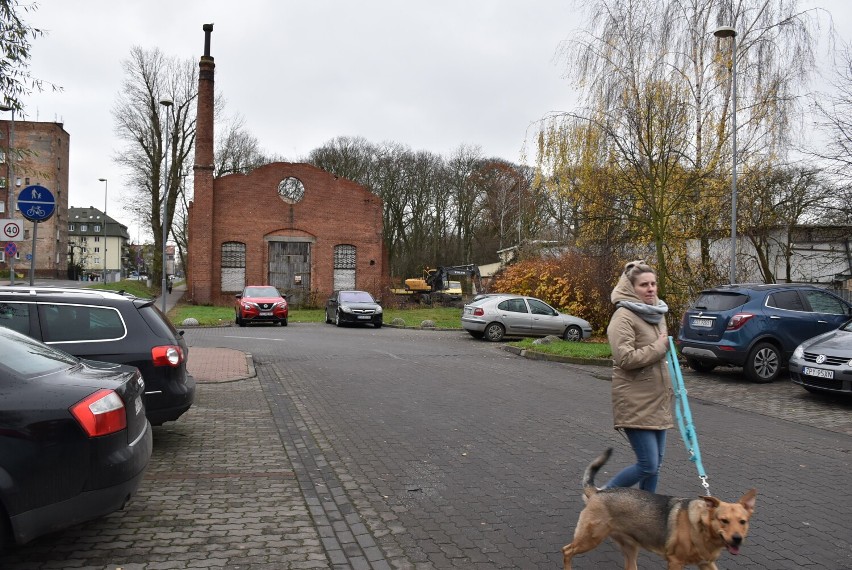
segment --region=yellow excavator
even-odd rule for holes
[[[390,289],[392,293],[403,296],[414,302],[425,304],[460,301],[463,295],[461,281],[455,281],[448,279],[453,276],[470,278],[475,293],[483,292],[481,276],[478,266],[473,264],[453,266],[440,266],[436,268],[426,268],[421,278],[409,278],[404,281],[405,288]]]

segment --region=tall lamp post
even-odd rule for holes
[[[166,245],[168,233],[167,222],[167,210],[168,186],[169,179],[168,160],[169,127],[170,111],[173,101],[168,99],[163,99],[158,102],[166,109],[165,148],[165,156],[164,191],[162,208],[163,212],[162,219],[162,280],[161,287],[162,311],[165,315],[167,311],[167,269],[166,264],[167,256]]]
[[[8,219],[14,218],[15,204],[15,189],[14,174],[12,160],[14,131],[15,109],[13,106],[5,105],[0,105],[0,111],[11,111],[11,123],[9,136],[7,142],[6,156],[8,179],[7,183],[8,201]],[[14,256],[9,256],[10,280],[10,285],[15,285],[15,279]]]
[[[103,225],[104,247],[104,261],[103,282],[106,283],[108,271],[107,264],[107,207],[108,185],[108,180],[104,178],[97,179],[105,184],[104,197],[104,216]]]
[[[736,283],[737,230],[737,76],[736,72],[737,58],[737,44],[736,40],[737,32],[734,27],[723,26],[718,28],[713,32],[716,37],[723,38],[731,38],[732,42],[732,172],[731,193],[732,197],[731,214],[731,231],[730,284]]]

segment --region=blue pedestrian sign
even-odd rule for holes
[[[23,216],[27,219],[33,222],[47,221],[55,212],[55,199],[52,193],[45,187],[38,185],[31,185],[23,189],[18,196],[18,207]]]

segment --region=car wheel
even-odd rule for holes
[[[782,367],[782,357],[780,352],[777,347],[772,344],[763,342],[756,345],[749,354],[744,367],[745,374],[750,381],[757,383],[766,383],[773,382],[778,376]]]
[[[245,326],[245,322],[242,318],[241,320],[239,313],[235,313],[235,321],[238,326],[243,327]]]
[[[331,318],[329,316],[327,311],[326,309],[325,316],[325,321],[327,324],[331,324],[333,322]]]
[[[484,335],[487,340],[491,342],[497,342],[503,339],[505,334],[505,330],[503,326],[499,323],[493,322],[495,323],[491,323],[485,328]]]
[[[338,309],[335,313],[334,322],[335,326],[340,327],[342,327],[343,324],[340,318],[340,312]]]
[[[481,331],[468,331],[470,335],[476,339],[481,339],[483,338],[485,333]]]
[[[701,373],[710,372],[718,366],[714,363],[710,363],[692,358],[687,358],[686,361],[689,368],[697,372]]]
[[[288,326],[288,318],[284,318],[284,319],[280,321],[281,326],[285,327]]]
[[[581,328],[575,325],[570,325],[565,331],[563,335],[563,340],[574,342],[582,340],[583,336]]]
[[[380,321],[374,323],[375,328],[379,329],[380,328],[382,327],[383,323]]]

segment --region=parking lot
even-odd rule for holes
[[[527,360],[461,333],[292,324],[288,327],[196,329],[185,332],[194,358],[203,362],[196,405],[180,420],[155,429],[154,454],[140,492],[123,512],[35,541],[0,558],[1,568],[556,568],[561,564],[560,547],[568,542],[580,508],[579,477],[587,462],[605,446],[615,446],[612,469],[628,462],[629,447],[611,427],[606,368]],[[723,554],[722,568],[852,568],[852,527],[848,486],[852,445],[852,404],[812,395],[786,381],[765,385],[749,384],[735,371],[686,378],[712,493],[731,500],[753,485],[760,491],[752,533],[738,558]],[[676,432],[671,433],[659,491],[684,496],[699,495],[700,483]],[[575,568],[620,567],[622,557],[608,544],[575,560]],[[642,554],[639,568],[660,568],[658,557]]]

